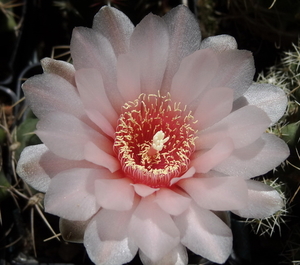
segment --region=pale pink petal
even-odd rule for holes
[[[87,115],[90,119],[92,121],[100,128],[102,132],[112,138],[114,138],[115,132],[115,127],[111,126],[113,122],[108,121],[107,118],[106,118],[98,111],[97,110],[85,109],[85,111]]]
[[[74,66],[76,70],[83,68],[95,68],[101,70],[101,72],[106,73],[109,71],[111,71],[110,77],[115,76],[116,70],[115,68],[116,64],[116,57],[112,47],[108,39],[98,32],[92,29],[83,27],[78,27],[73,30],[70,49],[71,49],[71,52]]]
[[[207,88],[207,86],[215,76],[218,65],[218,61],[216,56],[214,52],[208,49],[204,50],[197,51],[190,55],[184,58],[181,63],[179,69],[174,76],[171,87],[170,92],[172,97],[186,105],[197,99],[200,94]],[[201,98],[199,98],[197,104],[195,101],[194,106],[198,105]]]
[[[109,154],[113,154],[112,146],[112,142],[105,137],[88,126],[73,116],[65,113],[56,112],[52,112],[39,121],[37,125],[37,129],[36,133],[45,144],[51,151],[57,155],[67,159],[78,160],[85,159],[84,150],[87,143],[91,141],[98,144],[98,147]]]
[[[265,184],[258,181],[252,180],[248,180],[246,181],[248,188],[248,202],[247,206],[241,209],[233,211],[232,212],[242,217],[247,218],[265,218],[270,216],[280,210],[283,206],[283,202],[281,197],[277,191],[268,185]]]
[[[115,241],[116,240],[110,241],[101,241],[97,234],[95,233],[96,225],[92,223],[88,228],[86,232],[86,236],[84,241],[86,250],[90,259],[96,264],[107,265],[126,264],[132,260],[135,256],[138,249],[130,239],[131,238],[125,238],[121,240]]]
[[[49,150],[45,145],[41,144],[42,145],[29,146],[25,148],[21,154],[20,158],[18,162],[16,171],[21,178],[27,183],[37,190],[42,192],[46,192],[49,186],[50,182],[50,177],[46,173],[44,169],[40,164],[41,157]]]
[[[268,84],[252,84],[249,88],[244,95],[250,105],[254,105],[260,108],[266,112],[271,120],[273,124],[281,118],[285,112],[287,105],[287,97],[285,92],[281,88]]]
[[[126,211],[131,209],[133,205],[134,194],[134,188],[130,185],[131,181],[127,178],[120,179],[100,179],[96,180],[95,184],[95,188],[96,198],[98,203],[102,208],[111,210],[122,211]]]
[[[232,234],[230,228],[214,214],[210,211],[202,209],[195,205],[192,205],[187,211],[180,215],[174,217],[175,224],[179,228],[181,236],[181,243],[195,253],[203,257],[208,259],[213,262],[216,262],[221,264],[225,262],[229,256],[232,250]]]
[[[70,169],[57,174],[56,176],[51,179],[50,185],[45,196],[45,211],[59,216],[65,219],[77,221],[85,221],[92,217],[100,208],[96,201],[94,189],[95,182],[103,172],[101,170],[89,169]]]
[[[142,198],[139,204],[134,212],[131,220],[129,226],[129,235],[134,241],[140,249],[142,251],[153,261],[151,262],[156,262],[163,258],[167,254],[175,247],[179,244],[180,236],[179,232],[172,219],[169,214],[163,211],[154,201],[155,197],[153,194],[145,198]]]
[[[210,126],[219,121],[228,115],[229,115],[232,109],[233,99],[233,90],[229,88],[220,87],[211,89],[204,93],[193,115],[197,122],[196,126],[202,130]]]
[[[180,181],[178,185],[188,193],[195,201],[200,207],[211,210],[220,211],[224,211],[238,209],[242,209],[247,203],[248,196],[246,183],[242,178],[238,177],[201,177],[199,178],[193,178]]]
[[[214,170],[221,172],[228,175],[234,175],[243,177],[247,179],[264,174],[271,170],[277,166],[289,156],[289,149],[285,142],[279,138],[274,135],[270,134],[264,133],[261,137],[253,143],[243,148],[238,149],[234,150],[232,154],[225,160],[216,166]]]
[[[208,172],[204,174],[200,173],[195,174],[194,177],[197,178],[202,178],[203,176],[206,177],[228,177],[228,175],[223,173],[218,172],[213,169]]]
[[[159,188],[152,188],[146,185],[140,184],[131,184],[134,188],[135,192],[140,196],[142,197],[146,197],[154,193],[154,192],[159,190]]]
[[[222,51],[237,49],[237,43],[234,37],[233,37],[229,35],[223,34],[224,35],[220,35],[209,37],[205,39],[201,42],[200,49],[204,49],[211,48],[218,52],[224,52]]]
[[[169,44],[169,35],[167,27],[163,19],[150,13],[137,25],[130,39],[130,53],[139,63],[140,70],[141,90],[143,93],[150,94],[157,94],[161,87],[162,82],[166,66],[168,56]]]
[[[129,40],[134,28],[134,26],[128,17],[123,13],[117,9],[112,7],[105,6],[100,9],[100,11],[95,15],[93,23],[93,29],[99,32],[108,39],[112,46],[116,55],[122,54],[127,52],[129,48]]]
[[[98,110],[106,119],[106,120],[110,122],[113,127],[116,127],[118,118],[118,116],[111,104],[107,96],[104,88],[103,81],[101,74],[98,69],[81,69],[76,71],[75,78],[78,90],[83,103],[86,109],[90,110]],[[101,125],[98,126],[101,128]]]
[[[235,50],[237,49],[229,50],[231,49],[221,52],[216,52],[219,64],[219,66],[214,77],[209,85],[210,88],[217,87],[228,87],[234,89],[234,99],[235,99],[243,95],[244,93],[249,87],[252,84],[255,71],[254,61],[251,52],[244,50]]]
[[[29,146],[24,149],[18,162],[17,168],[17,172],[21,178],[34,188],[42,192],[46,192],[48,188],[50,183],[50,179],[60,172],[68,169],[75,168],[96,168],[96,165],[84,160],[68,160],[57,156],[51,152],[49,150],[44,144],[39,144],[41,145]]]
[[[120,162],[114,156],[110,155],[101,149],[92,142],[88,142],[84,147],[84,156],[86,160],[106,168],[112,172],[112,173],[120,169]]]
[[[188,171],[183,174],[182,176],[175,178],[174,178],[170,181],[170,185],[174,185],[176,183],[180,180],[193,177],[196,172],[196,169],[194,167],[190,167]]]
[[[56,155],[47,149],[48,151],[45,152],[41,157],[39,161],[39,164],[50,178],[54,177],[56,174],[62,171],[73,168],[100,168],[99,166],[89,162],[90,161],[82,160],[71,160],[65,159]]]
[[[94,230],[98,235],[99,239],[102,241],[118,241],[128,237],[128,230],[129,224],[132,218],[132,216],[139,202],[139,198],[135,198],[133,206],[131,210],[125,211],[118,211],[106,209],[101,209],[93,218],[91,222],[97,225]]]
[[[155,202],[167,213],[173,215],[178,215],[185,211],[188,207],[190,203],[191,199],[186,196],[182,195],[179,191],[166,188],[161,188],[160,190],[156,192],[156,197]]]
[[[63,78],[68,81],[68,82],[74,86],[75,86],[75,81],[74,77],[75,73],[75,69],[73,65],[64,61],[55,60],[50,58],[45,58],[41,60],[41,64],[44,71],[44,73],[51,73],[59,76]]]
[[[214,146],[206,152],[202,153],[197,157],[193,158],[190,164],[192,166],[195,168],[197,173],[206,173],[223,161],[230,156],[234,149],[233,141],[229,138],[225,138],[225,139],[219,142]]]
[[[76,70],[83,68],[94,68],[98,69],[101,73],[103,80],[107,96],[108,97],[116,112],[120,112],[120,106],[124,105],[124,101],[121,96],[117,88],[117,84],[116,79],[117,75],[116,70],[116,57],[112,47],[108,40],[101,34],[92,29],[79,27],[74,29],[72,34],[71,45],[70,47],[74,66]]]
[[[84,111],[83,105],[75,87],[64,78],[52,73],[48,74],[37,75],[27,80],[22,86],[27,102],[36,116],[41,119],[50,112],[59,111],[71,114],[80,119],[84,119],[86,115]]]
[[[87,250],[87,252],[91,260],[96,264],[108,265],[125,264],[133,259],[137,252],[138,248],[131,238],[128,235],[128,226],[133,210],[129,211],[114,211],[101,209],[90,222],[85,232],[84,239],[84,244]]]
[[[167,25],[169,32],[170,37],[169,48],[169,53],[167,67],[165,73],[162,87],[162,91],[165,92],[169,91],[174,74],[176,73],[179,67],[181,60],[195,51],[199,49],[201,38],[201,34],[198,22],[194,14],[185,6],[179,5],[168,12],[163,18]]]
[[[188,257],[186,248],[181,244],[177,244],[179,245],[177,246],[173,249],[160,260],[154,262],[140,250],[139,253],[140,258],[143,264],[144,265],[184,265],[188,264]]]
[[[90,221],[90,219],[89,219],[86,221],[72,221],[61,218],[60,217],[59,224],[59,229],[62,237],[65,241],[70,242],[79,243],[83,243],[84,233],[86,228]]]
[[[126,102],[131,101],[133,101],[138,98],[138,97],[141,93],[141,84],[140,75],[141,77],[139,63],[136,59],[136,58],[129,54],[123,54],[118,57],[117,66],[117,75],[118,81],[117,79],[119,91]]]
[[[213,147],[216,143],[228,137],[232,138],[235,148],[241,148],[250,144],[257,140],[267,128],[270,123],[270,120],[264,111],[254,106],[246,106],[233,112],[222,120],[209,128],[198,133],[198,137],[196,140],[196,150],[204,149]]]

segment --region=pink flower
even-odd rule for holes
[[[19,176],[36,189],[45,193],[45,211],[61,217],[60,228],[64,239],[76,242],[83,242],[92,261],[98,264],[122,264],[131,261],[138,251],[144,264],[187,264],[186,248],[214,262],[224,263],[232,251],[232,233],[226,223],[222,221],[217,212],[230,211],[242,217],[264,218],[278,211],[283,206],[279,194],[269,186],[250,179],[267,172],[281,163],[289,154],[287,146],[282,140],[266,132],[267,128],[278,120],[284,113],[287,102],[284,92],[272,85],[253,83],[254,63],[250,52],[238,49],[234,39],[226,35],[207,38],[200,43],[201,37],[197,22],[187,8],[179,6],[161,18],[149,13],[135,28],[124,14],[111,7],[103,7],[95,17],[92,29],[80,27],[74,30],[71,42],[73,65],[47,58],[42,61],[44,74],[33,77],[26,81],[23,87],[28,104],[39,119],[36,133],[45,144],[27,147],[22,153],[17,169]]]

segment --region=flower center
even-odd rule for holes
[[[196,122],[191,114],[186,111],[186,107],[180,109],[180,103],[173,103],[170,95],[166,96],[141,94],[135,101],[126,103],[123,107],[123,112],[120,116],[116,130],[114,149],[117,154],[121,164],[123,172],[136,183],[144,184],[154,188],[163,187],[169,187],[171,178],[179,177],[187,171],[191,155],[194,151],[195,147],[195,131],[193,127]]]

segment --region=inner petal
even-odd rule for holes
[[[186,111],[186,107],[176,102],[172,102],[171,95],[164,96],[152,94],[141,94],[136,100],[126,103],[123,107],[123,111],[119,118],[115,136],[114,149],[117,154],[121,164],[123,172],[136,183],[147,185],[153,188],[166,187],[170,186],[171,179],[178,177],[185,173],[189,169],[190,157],[195,148],[195,136],[196,132],[195,127],[196,122],[190,112]]]

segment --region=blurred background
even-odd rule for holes
[[[255,81],[279,85],[287,94],[289,98],[288,110],[284,116],[270,131],[285,140],[291,149],[291,157],[276,170],[258,178],[280,191],[286,204],[283,209],[270,218],[262,220],[244,220],[232,215],[232,227],[234,235],[234,252],[226,263],[231,265],[300,264],[300,197],[298,193],[300,185],[299,126],[300,78],[300,0],[294,0],[167,0],[156,1],[138,0],[118,0],[114,1],[86,0],[0,0],[0,265],[17,264],[91,264],[83,246],[65,242],[59,237],[58,218],[43,212],[43,194],[36,192],[23,183],[15,173],[15,167],[21,152],[25,146],[39,143],[39,139],[33,134],[37,120],[24,103],[21,85],[29,77],[42,72],[39,61],[45,57],[71,62],[69,44],[73,28],[77,26],[91,27],[94,16],[103,5],[109,4],[122,11],[136,24],[150,12],[162,16],[172,8],[180,4],[186,4],[198,19],[203,38],[220,34],[229,34],[236,38],[239,49],[251,50],[255,58],[256,70]],[[189,264],[213,264],[189,252]],[[138,257],[129,264],[141,264]]]

